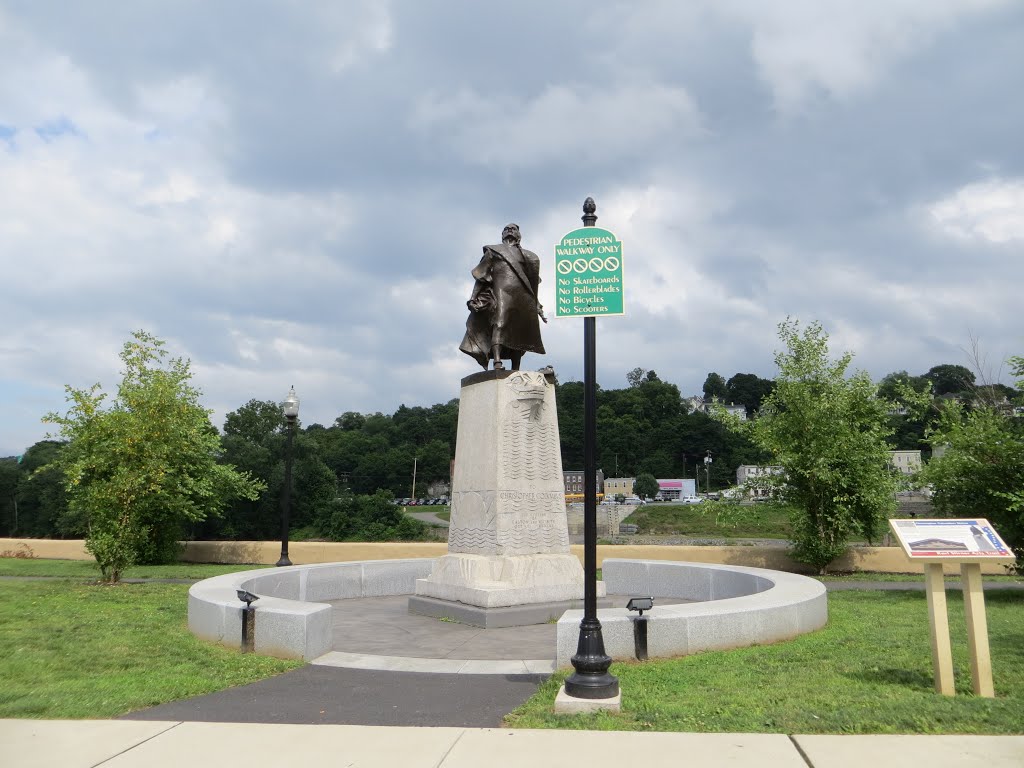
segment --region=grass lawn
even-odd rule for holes
[[[819,580],[825,582],[839,581],[848,582],[915,582],[919,584],[924,584],[924,576],[922,572],[910,573],[852,572],[813,576]],[[983,576],[983,582],[1024,584],[1024,575],[991,575],[987,574]],[[946,574],[943,579],[947,582],[961,582],[961,574]]]
[[[234,651],[198,640],[186,629],[187,585],[150,583],[109,586],[80,583],[72,580],[0,582],[0,707],[0,718],[108,718],[153,705],[253,682],[301,666],[302,662],[278,660]]]
[[[945,697],[934,693],[926,599],[923,592],[854,591],[829,594],[829,623],[823,630],[775,645],[705,653],[666,661],[612,664],[611,672],[619,677],[622,693],[622,712],[556,717],[550,708],[566,672],[560,672],[521,707],[506,717],[505,724],[510,727],[717,732],[811,733],[958,733],[1019,734],[1024,732],[1024,592],[987,592],[986,600],[996,699],[977,698],[970,693],[970,677],[961,594],[947,592],[956,679],[957,697]]]
[[[648,504],[639,507],[622,522],[638,525],[637,534],[675,534],[691,537],[758,538],[789,538],[791,531],[789,509],[775,505],[765,504],[741,505],[732,503],[704,501],[704,503],[690,505]]]
[[[54,576],[95,581],[100,579],[100,572],[94,560],[68,560],[33,558],[0,558],[0,576]],[[204,579],[223,574],[272,566],[237,564],[201,564],[181,562],[167,565],[132,566],[123,573],[122,578],[198,579]]]
[[[559,673],[505,720],[510,727],[725,732],[823,733],[1024,733],[1024,591],[991,591],[985,594],[997,699],[979,699],[971,694],[962,598],[958,591],[947,592],[958,696],[951,698],[934,694],[926,603],[924,592],[845,591],[829,593],[829,624],[824,630],[783,643],[645,663],[618,663],[611,666],[623,688],[623,712],[564,717],[551,714],[551,706],[565,672]],[[70,569],[71,577],[48,581],[0,581],[0,718],[101,718],[263,679],[297,667],[302,663],[242,654],[198,640],[186,630],[187,585],[155,583],[106,586],[87,582],[96,572],[78,570],[89,562],[3,559],[0,566],[23,575],[59,575]],[[185,572],[200,577],[251,566],[181,566]]]

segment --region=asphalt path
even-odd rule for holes
[[[439,517],[432,511],[410,511],[409,507],[404,508],[407,515],[428,524],[440,526],[447,528],[450,522]],[[410,509],[418,509],[418,507],[414,507]]]
[[[273,678],[207,695],[172,702],[125,715],[119,719],[218,722],[416,726],[499,727],[503,717],[529,699],[546,676],[540,675],[468,675],[378,671],[308,665]]]

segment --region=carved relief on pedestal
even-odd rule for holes
[[[504,472],[506,480],[561,480],[558,470],[559,447],[557,430],[551,428],[544,411],[548,408],[544,401],[548,383],[543,372],[516,371],[504,381],[512,396],[503,415],[501,435]]]
[[[452,493],[452,501],[449,535],[449,551],[486,555],[495,554],[498,544],[497,537],[495,503],[495,492],[464,491]]]

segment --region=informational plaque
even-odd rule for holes
[[[1011,563],[1017,558],[986,519],[889,519],[890,526],[908,559],[922,563],[924,571],[936,689],[940,694],[951,696],[955,694],[952,657],[945,592],[944,565],[959,564],[961,575],[973,692],[982,697],[995,697],[987,629],[981,569],[982,562]]]
[[[893,519],[888,522],[905,553],[911,560],[925,562],[953,561],[960,562],[1014,561],[1015,555],[985,518],[968,519]]]

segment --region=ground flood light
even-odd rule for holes
[[[241,649],[242,653],[250,653],[254,651],[255,619],[255,609],[250,605],[260,597],[243,589],[238,589],[236,594],[239,600],[245,604],[242,614]]]
[[[643,616],[643,612],[653,608],[654,602],[653,597],[636,597],[630,599],[627,604],[627,610],[634,611],[638,611],[640,616]]]
[[[647,628],[648,618],[643,616],[644,611],[652,610],[654,603],[653,597],[634,597],[629,600],[626,606],[629,611],[636,611],[639,615],[633,619],[635,657],[640,661],[648,659],[647,636]]]

